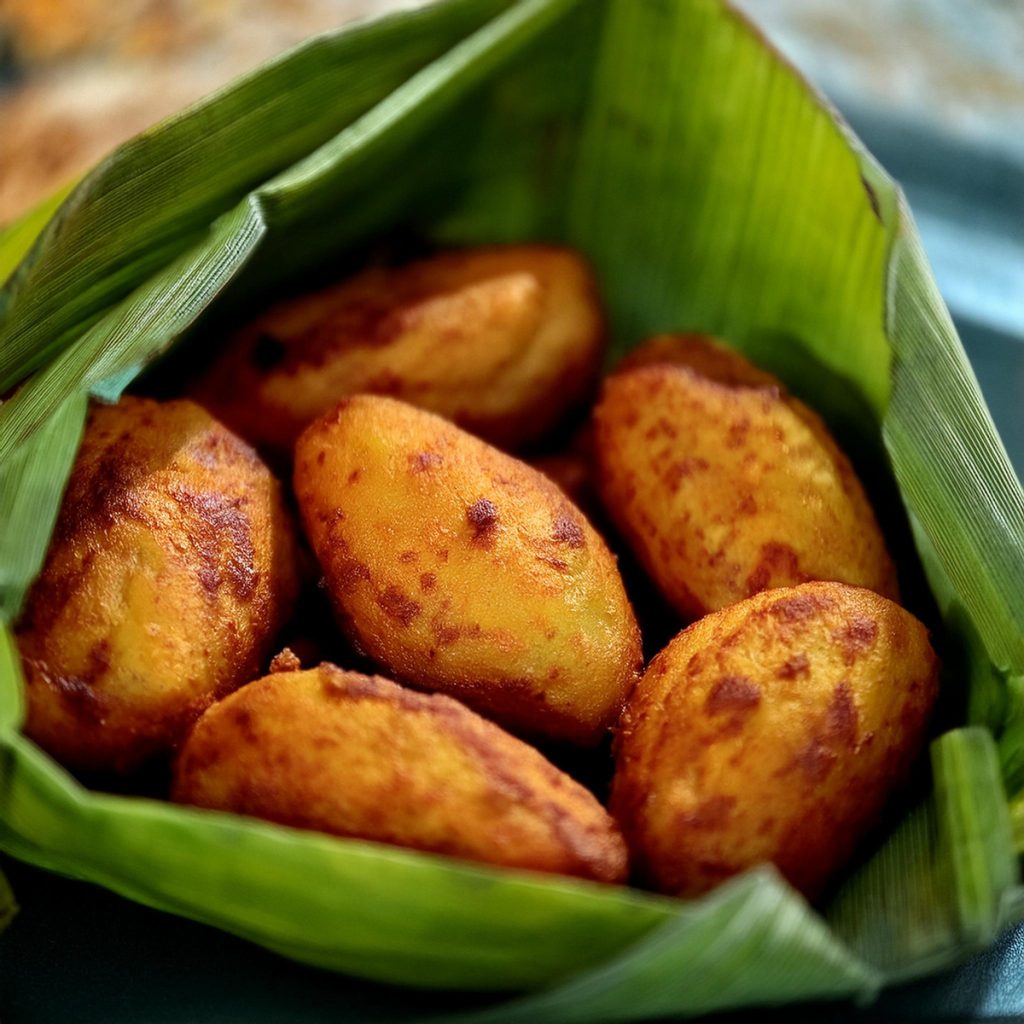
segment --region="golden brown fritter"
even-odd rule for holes
[[[27,677],[27,733],[65,765],[82,769],[125,772],[150,754],[175,746],[186,728],[211,702],[254,676],[263,664],[295,594],[294,538],[282,504],[279,485],[251,448],[190,401],[158,402],[126,397],[118,405],[93,408],[68,486],[44,568],[31,591],[16,633]]]
[[[866,587],[895,600],[898,596],[895,571],[870,504],[855,473],[818,416],[786,393],[780,383],[736,354],[698,335],[657,337],[632,356],[621,370],[609,377],[594,415],[598,485],[607,511],[667,598],[682,615],[695,618],[766,589],[822,578]]]
[[[643,878],[662,892],[692,897],[757,863],[772,861],[792,884],[809,896],[815,896],[847,859],[856,843],[877,819],[891,790],[899,785],[920,748],[937,684],[937,664],[924,627],[909,613],[871,591],[835,583],[815,583],[765,592],[704,618],[681,633],[651,664],[629,700],[617,739],[612,805]]]
[[[516,730],[584,743],[597,742],[617,715],[640,664],[639,633],[612,555],[582,514],[548,478],[434,415],[385,397],[354,396],[308,428],[296,446],[295,489],[307,531],[343,625],[359,647],[398,679],[452,694]]]
[[[197,399],[255,445],[278,454],[288,453],[303,428],[345,396],[359,392],[389,395],[438,413],[497,445],[513,449],[543,435],[591,391],[603,350],[603,322],[592,278],[581,258],[567,250],[533,244],[448,252],[397,268],[371,268],[339,284],[279,304],[242,329],[229,342],[197,392]]]
[[[614,822],[591,794],[544,759],[540,753],[446,696],[416,694],[380,677],[370,677],[322,663],[318,669],[270,675],[248,685],[208,710],[198,722],[178,758],[174,800],[258,817],[286,825],[381,842],[504,866],[573,875],[606,882],[625,880],[626,847]]]

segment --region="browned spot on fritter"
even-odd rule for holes
[[[89,679],[94,681],[103,675],[110,667],[110,645],[109,640],[104,638],[97,641],[91,648],[88,655],[89,665]]]
[[[411,470],[415,473],[428,471],[439,466],[443,463],[443,458],[439,453],[428,451],[424,451],[419,453],[409,454],[408,459]]]
[[[102,694],[94,689],[92,678],[84,678],[76,676],[64,676],[58,673],[50,674],[42,663],[37,662],[36,667],[41,677],[58,695],[63,705],[70,715],[84,724],[102,724],[107,710],[107,704]]]
[[[403,564],[411,564],[417,561],[420,555],[414,550],[407,550],[402,552],[401,552],[398,558],[399,562]]]
[[[748,679],[740,675],[728,675],[718,680],[708,693],[705,703],[705,708],[709,716],[715,719],[716,735],[708,734],[702,742],[710,744],[724,737],[737,735],[743,730],[747,722],[760,705],[761,698],[760,689]]]
[[[746,580],[747,595],[752,596],[768,587],[775,581],[783,581],[790,584],[803,581],[804,577],[799,568],[798,556],[794,549],[784,543],[770,542],[762,545],[758,563]]]
[[[359,698],[364,697],[375,698],[388,696],[396,691],[403,692],[396,684],[377,676],[368,676],[353,672],[346,672],[327,662],[318,665],[321,686],[324,694],[333,699],[348,697]]]
[[[240,706],[236,706],[230,709],[230,718],[240,735],[249,743],[256,743],[258,740],[258,736],[254,726],[252,715],[247,708]]]
[[[743,675],[727,675],[719,679],[711,688],[706,699],[705,706],[708,714],[715,715],[726,713],[750,713],[760,704],[761,698],[760,688]]]
[[[837,631],[835,638],[842,648],[845,662],[850,666],[864,653],[871,649],[875,642],[878,632],[878,626],[876,620],[863,616],[852,616],[841,630]]]
[[[685,812],[680,815],[680,826],[685,829],[711,830],[719,828],[725,825],[736,803],[736,798],[719,794],[704,801],[693,810]]]
[[[768,609],[770,615],[781,622],[790,623],[806,620],[816,614],[821,608],[821,602],[817,596],[809,593],[804,593],[789,597],[784,597],[774,602]]]
[[[823,782],[830,772],[837,758],[836,754],[819,738],[813,738],[796,754],[795,763],[811,782],[817,784]]]
[[[439,645],[444,646],[448,646],[458,640],[462,634],[462,630],[457,626],[447,623],[433,622],[431,626],[433,636]]]
[[[858,713],[854,703],[851,688],[848,682],[844,681],[837,685],[826,713],[826,731],[829,738],[835,744],[855,749],[857,740]]]
[[[339,560],[337,568],[334,574],[334,581],[341,592],[351,591],[359,582],[370,580],[370,571],[366,564],[350,557],[345,557]]]
[[[253,596],[258,579],[248,517],[241,510],[242,498],[231,499],[218,492],[194,492],[176,486],[170,490],[170,496],[191,515],[187,530],[189,538],[196,550],[200,562],[198,573],[200,581],[208,592],[215,593],[226,581],[238,598],[244,600]]]
[[[324,465],[326,458],[326,450],[322,449],[317,453],[316,460],[317,464],[321,466]]]
[[[136,491],[146,481],[147,467],[139,462],[139,455],[129,436],[124,434],[108,446],[91,472],[76,472],[72,475],[55,529],[55,539],[69,540],[80,532],[94,528],[97,523],[114,523],[120,518],[129,518],[139,522],[147,523],[144,499]]]
[[[328,511],[322,511],[318,512],[317,517],[321,523],[323,523],[328,533],[332,535],[339,523],[346,521],[346,516],[343,510],[339,508],[334,508]]]
[[[560,572],[568,571],[569,567],[568,563],[560,558],[547,555],[536,555],[536,560]]]
[[[777,677],[783,679],[790,679],[808,677],[810,670],[809,659],[805,653],[798,653],[787,659],[780,667],[777,672]]]
[[[644,436],[646,440],[654,440],[659,437],[665,437],[671,439],[675,439],[678,435],[678,430],[669,420],[664,417],[660,417],[655,424],[646,431]]]
[[[702,458],[685,458],[671,463],[665,473],[663,479],[665,484],[672,493],[676,493],[682,481],[696,472],[708,470],[709,466],[708,462]]]
[[[585,546],[585,536],[583,528],[579,521],[568,511],[562,511],[555,517],[552,536],[556,541],[567,544],[571,548],[580,548]]]
[[[468,507],[466,511],[466,519],[473,529],[472,542],[482,547],[493,547],[494,540],[499,518],[498,510],[495,504],[487,498],[481,498]]]
[[[409,626],[421,612],[421,605],[412,599],[396,586],[390,586],[377,595],[377,604],[384,610],[387,615],[404,626]]]
[[[421,591],[425,593],[431,592],[436,588],[437,582],[437,578],[435,574],[431,572],[426,572],[421,574],[419,582]]]
[[[442,695],[421,693],[399,685],[391,680],[377,675],[369,676],[357,672],[344,670],[330,663],[323,662],[318,666],[321,685],[325,694],[333,698],[378,699],[397,704],[410,711],[437,713],[456,713],[465,715],[466,711],[455,702]]]
[[[362,469],[358,467],[351,470],[347,478],[347,483],[350,485],[357,483],[360,479],[362,475]]]
[[[290,375],[308,367],[322,367],[338,353],[358,347],[382,347],[390,344],[402,333],[402,308],[393,309],[381,302],[368,298],[354,298],[332,309],[329,315],[300,332],[294,333],[284,355],[277,363],[276,370],[282,375]]]
[[[745,493],[741,498],[737,506],[736,513],[740,515],[748,516],[757,514],[758,506],[755,497],[750,493]]]
[[[207,468],[219,469],[234,462],[244,462],[254,467],[262,468],[262,463],[254,449],[240,439],[229,433],[218,430],[211,430],[207,433],[197,435],[195,443],[189,448],[183,448],[197,463]]]
[[[729,429],[727,433],[726,444],[728,448],[733,449],[741,447],[745,445],[748,439],[751,424],[749,418],[743,418],[730,424]]]

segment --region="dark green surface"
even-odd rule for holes
[[[143,1024],[334,1024],[369,1021],[406,1021],[427,1014],[481,1006],[480,1002],[443,994],[405,991],[354,980],[292,963],[222,932],[125,901],[91,885],[65,880],[5,859],[1,862],[23,902],[22,913],[0,941],[0,1019],[5,1024]],[[864,1024],[905,1021],[1020,1020],[1024,1000],[1024,929],[1017,929],[987,955],[942,978],[887,992],[876,1006],[863,1011],[831,1004],[769,1011],[757,1015],[761,1024],[831,1021]],[[749,1012],[718,1018],[724,1021],[750,1020]]]

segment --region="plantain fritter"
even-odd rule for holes
[[[295,450],[295,491],[310,540],[343,625],[358,647],[403,682],[451,693],[515,730],[581,743],[596,743],[615,719],[640,665],[639,632],[613,558],[605,543],[563,492],[542,474],[436,416],[388,398],[356,395],[306,429]]]
[[[516,448],[540,437],[591,392],[603,353],[603,320],[592,277],[580,257],[568,250],[547,246],[525,245],[445,252],[396,268],[371,268],[342,283],[280,303],[233,335],[197,391],[197,399],[254,444],[277,455],[288,454],[303,428],[346,396],[359,392],[388,395],[435,412],[502,447]]]
[[[257,674],[295,595],[294,539],[279,485],[251,448],[190,401],[157,402],[125,397],[118,405],[93,408],[67,489],[46,562],[30,593],[16,632],[27,678],[27,733],[65,765],[84,770],[128,771],[149,755],[175,746],[188,726],[211,702]]]
[[[606,509],[653,579],[680,614],[690,620],[765,590],[822,578],[867,587],[895,600],[898,596],[895,571],[871,506],[851,466],[815,413],[787,394],[779,381],[723,346],[696,334],[657,337],[638,350],[606,382],[594,415],[598,486]]]
[[[550,764],[540,753],[446,696],[417,694],[388,681],[323,664],[313,670],[275,673],[253,682],[209,709],[197,723],[177,762],[174,800],[253,816],[290,826],[376,841],[498,865],[572,875],[605,882],[625,880],[626,847],[613,820],[588,791]]]
[[[628,702],[616,741],[616,770],[610,807],[621,824],[642,879],[665,893],[692,897],[759,862],[772,861],[792,884],[811,897],[820,893],[878,817],[892,789],[900,784],[920,749],[937,685],[937,663],[924,626],[907,611],[871,591],[827,581],[765,592],[705,617],[681,633],[654,659]]]

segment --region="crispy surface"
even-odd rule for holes
[[[32,588],[16,634],[26,670],[28,701],[27,733],[62,762],[75,768],[125,771],[153,752],[174,746],[186,728],[213,700],[257,674],[295,594],[294,538],[281,502],[280,486],[251,449],[192,402],[124,398],[118,405],[93,408],[42,573]]]
[[[342,283],[278,304],[232,337],[197,392],[197,399],[255,445],[279,453],[289,452],[302,428],[345,396],[359,392],[389,395],[438,413],[494,443],[511,449],[542,436],[591,391],[603,350],[603,322],[593,281],[582,259],[567,250],[533,244],[448,252],[398,268],[371,268]]]
[[[380,677],[370,677],[325,664],[314,670],[269,675],[244,687],[204,713],[184,747],[177,765],[174,800],[259,817],[287,825],[376,841],[505,866],[572,875],[607,882],[623,881],[626,874],[626,847],[613,820],[590,793],[543,758],[540,753],[446,696],[416,694]]]
[[[909,613],[871,591],[835,583],[813,583],[763,593],[706,617],[684,631],[653,661],[629,700],[616,741],[617,766],[611,802],[643,878],[663,892],[687,896],[698,894],[754,864],[771,860],[799,890],[813,897],[845,861],[864,832],[875,822],[891,789],[902,781],[919,749],[936,691],[937,664],[924,627]]]
[[[785,392],[780,383],[736,354],[700,336],[682,335],[656,337],[631,357],[621,370],[608,378],[594,416],[598,483],[606,509],[669,601],[683,615],[693,619],[766,589],[822,578],[866,587],[897,600],[895,571],[870,504],[855,473],[818,416]]]
[[[420,687],[448,692],[517,730],[585,743],[597,741],[616,716],[640,666],[639,633],[613,559],[604,542],[566,496],[541,474],[434,415],[387,398],[356,395],[307,429],[296,447],[295,488],[306,529],[342,623],[359,647],[397,677]]]

